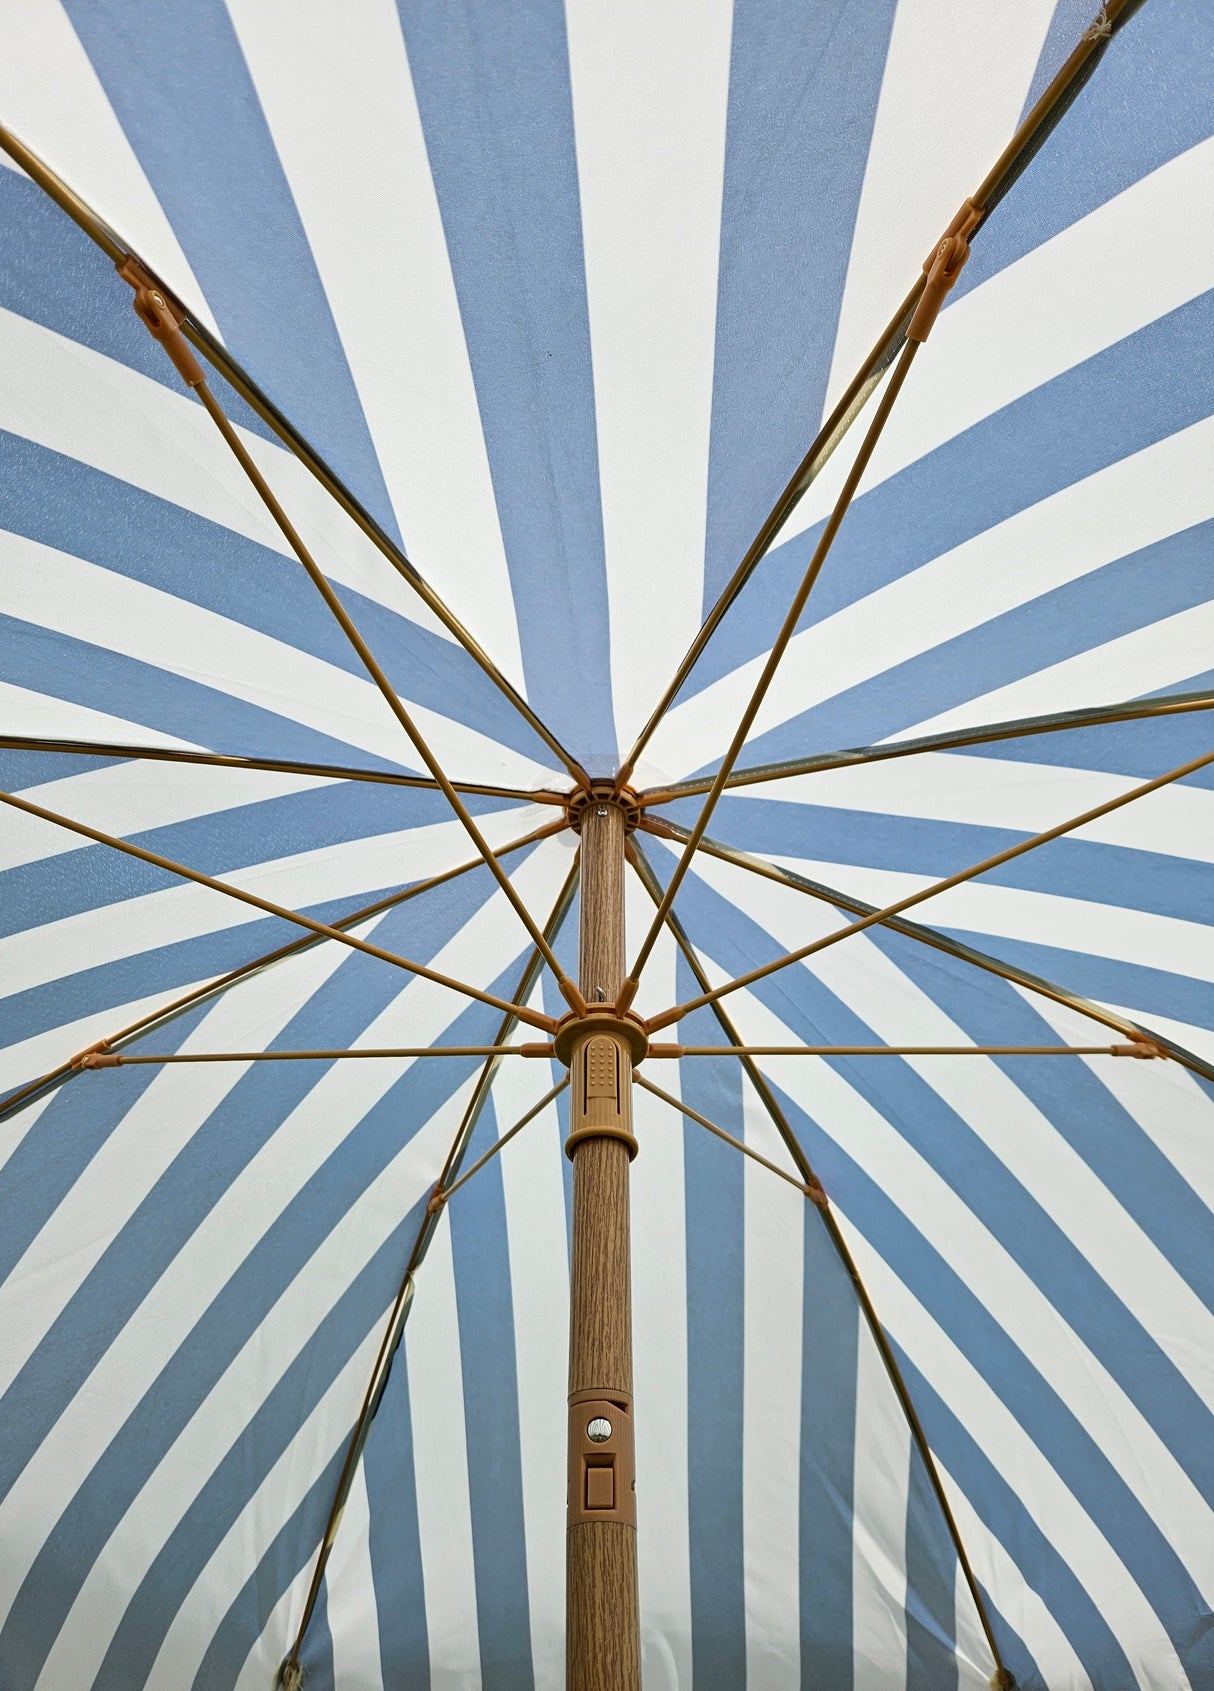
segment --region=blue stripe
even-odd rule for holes
[[[81,0],[65,0],[67,13],[213,312],[228,347],[388,531],[397,537],[394,517],[343,349],[293,198],[226,9],[219,0],[193,0],[186,48],[180,18],[150,0],[100,6]]]
[[[710,609],[819,429],[856,213],[893,17],[893,0],[870,0],[860,8],[838,0],[737,0],[734,11],[722,218],[708,496],[704,609]]]
[[[694,1125],[684,1124],[684,1158],[686,1230],[688,1390],[688,1489],[692,1660],[695,1691],[734,1691],[747,1680],[743,1551],[744,1183],[742,1158]],[[731,1060],[698,1060],[680,1065],[683,1100],[735,1135],[741,1135],[742,1095],[740,1072]],[[710,1010],[704,1010],[682,1024],[687,1042],[718,1043],[720,1032]],[[676,982],[680,1000],[698,990],[681,958]]]
[[[533,1691],[533,1676],[526,1561],[513,1304],[501,1163],[495,1159],[470,1183],[460,1200],[446,1207],[451,1229],[460,1346],[481,1671],[484,1684],[505,1691]],[[496,1137],[496,1113],[491,1102],[482,1119]]]
[[[337,1691],[331,1627],[329,1621],[329,1583],[326,1575],[321,1582],[301,1653],[300,1659],[310,1691]],[[196,1679],[200,1691],[207,1691],[207,1678],[201,1674]],[[258,1571],[262,1576],[266,1571],[266,1558],[262,1558]]]
[[[967,748],[955,754],[1053,766],[1070,769],[1094,770],[1144,780],[1210,752],[1214,738],[1214,711],[1207,711],[1074,728],[1014,740]],[[1208,766],[1184,778],[1181,786],[1214,789],[1214,766]],[[1209,683],[1198,677],[1190,687],[1186,682],[1184,691],[1198,691]]]
[[[275,918],[268,918],[166,945],[76,973],[12,995],[1,1002],[0,1037],[11,1044],[88,1015],[155,995],[167,999],[185,986],[215,977],[305,935],[297,925]],[[369,890],[354,897],[315,907],[305,912],[330,923],[373,901],[375,894]]]
[[[851,1691],[853,1680],[853,1589],[852,1582],[856,1419],[865,1407],[857,1405],[857,1374],[860,1314],[855,1292],[816,1208],[805,1205],[802,1321],[801,1456],[799,1483],[800,1613],[803,1685],[813,1691]]]
[[[365,1446],[363,1458],[370,1513],[369,1547],[377,1608],[379,1652],[385,1687],[400,1685],[430,1691],[430,1661],[418,1518],[407,1351],[403,1344],[397,1351],[387,1385]]]
[[[803,626],[818,622],[1034,504],[1209,415],[1214,384],[1214,291],[1210,291],[1063,373],[966,430],[857,499],[849,511],[810,600]],[[716,634],[695,670],[692,688],[698,690],[769,648],[825,525],[819,523],[769,554]],[[839,744],[864,743],[877,735],[863,732]],[[801,750],[835,748],[828,742]]]
[[[608,616],[591,357],[564,13],[559,0],[517,0],[510,8],[475,0],[440,7],[399,0],[399,9],[466,336],[513,591],[529,701],[551,729],[592,766],[614,767],[615,748],[608,653]]]
[[[44,1107],[35,1132],[26,1133],[7,1160],[0,1190],[0,1283],[7,1279],[34,1238],[48,1222],[92,1160],[152,1082],[158,1070],[151,1066],[114,1072],[114,1085],[91,1090],[85,1108],[73,1091],[93,1076],[74,1076]],[[161,1050],[172,1053],[196,1027],[206,1011],[202,1008],[188,1012],[156,1035]],[[0,1455],[0,1476],[8,1473],[8,1457]],[[0,1429],[0,1452],[4,1451],[4,1433]]]

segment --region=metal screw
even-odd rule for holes
[[[612,1427],[610,1421],[602,1417],[597,1417],[588,1424],[587,1435],[592,1442],[601,1443],[609,1439],[612,1433]]]
[[[608,814],[607,806],[603,805],[597,806],[597,816],[604,817]]]

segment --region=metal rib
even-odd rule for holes
[[[205,381],[195,384],[195,392],[362,663],[374,683],[438,785],[514,911],[556,977],[563,993],[575,1007],[585,1008],[574,984],[568,979],[515,888],[490,851],[475,822],[340,599],[304,543]]]
[[[983,1596],[942,1483],[926,1434],[893,1350],[831,1207],[827,1204],[817,1206],[828,1236],[850,1279],[861,1310],[926,1471],[995,1662],[998,1680],[1006,1688],[1013,1684],[1002,1657]],[[740,1059],[749,1080],[806,1183],[806,1192],[823,1191],[802,1147],[768,1083],[752,1057],[743,1054]],[[698,956],[678,918],[670,910],[665,921],[695,979],[705,991],[710,984]],[[661,885],[635,837],[630,842],[629,859],[656,905],[661,900]],[[727,1040],[734,1044],[741,1044],[735,1024],[719,1001],[712,1001],[712,1011]]]
[[[663,1089],[638,1072],[634,1072],[633,1079],[636,1084],[722,1141],[793,1186],[805,1196],[806,1190],[805,1183],[759,1153],[681,1100]]]
[[[107,757],[128,760],[147,760],[296,774],[337,781],[361,781],[429,791],[441,790],[437,781],[430,777],[294,760],[252,757],[188,749],[152,747],[109,742],[56,739],[0,734],[0,748],[55,754]],[[511,787],[452,780],[453,789],[465,794],[553,805],[566,805],[567,795],[548,790],[529,791]]]
[[[625,782],[719,625],[795,509],[877,387],[883,375],[899,352],[925,283],[920,274],[824,424],[707,617],[629,753],[619,779]],[[971,242],[993,209],[1041,147],[1095,69],[1109,42],[1143,0],[1111,0],[1100,11],[1109,33],[1088,29],[1026,117],[973,197],[973,204],[985,212],[982,220],[970,235]]]
[[[425,604],[562,764],[577,784],[588,785],[588,777],[578,761],[569,754],[394,541],[369,514],[331,468],[204,325],[194,322],[187,312],[181,328],[186,337],[336,501]],[[67,184],[7,128],[0,124],[0,146],[116,265],[133,251]]]
[[[96,1043],[96,1048],[108,1050],[168,1024],[190,1008],[218,995],[242,980],[322,942],[325,936],[308,933],[296,940],[261,955],[164,1004]],[[344,930],[482,866],[479,857],[379,899],[332,924]],[[80,1071],[69,1060],[0,1101],[0,1122],[6,1119],[24,1103]],[[498,854],[501,858],[562,830],[564,822],[546,825],[501,848]]]
[[[1214,709],[1214,692],[1195,692],[1040,716],[984,725],[911,739],[837,751],[765,765],[733,770],[725,784],[727,789],[835,769],[1018,738],[1057,733],[1075,729]],[[642,807],[653,807],[708,791],[714,777],[704,776],[645,791],[637,796]]]
[[[448,1187],[438,1189],[435,1194],[444,1204],[482,1169],[537,1116],[568,1088],[570,1077],[567,1073],[546,1093],[466,1171]]]
[[[1125,1018],[1049,980],[1009,964],[930,927],[895,916],[881,915],[881,926],[1049,1000],[1122,1034],[1129,1041],[1147,1040],[1196,1073],[1214,1082],[1214,1066],[1155,1030]],[[708,837],[700,841],[701,852],[859,916],[880,915],[877,907],[840,890]],[[644,821],[639,825],[660,838],[669,830],[686,839],[687,831],[665,822],[646,826]]]
[[[1190,774],[1214,762],[1214,751],[1182,764],[1118,796],[921,889],[857,921],[787,953],[711,991],[712,1000],[752,984],[860,932],[890,916],[894,916],[1042,846]],[[649,1028],[654,1031],[671,1024],[709,1000],[703,996],[650,1019]],[[684,853],[685,858],[695,837],[693,832]]]
[[[497,996],[460,981],[324,923],[128,842],[8,793],[0,792],[0,802],[232,898],[241,902],[391,964],[407,972],[499,1009],[510,1009],[509,1004]],[[552,1024],[549,1018],[536,1016],[528,1011],[517,1011],[521,1018],[549,1032]]]
[[[283,1668],[296,1666],[359,1458],[384,1391],[411,1306],[415,1272],[423,1260],[443,1208],[442,1203],[426,1207],[390,1314],[358,1417],[355,1424],[322,1537],[299,1628]],[[441,1193],[461,1162],[485,1104],[496,1071],[497,1059],[489,1058],[485,1065],[453,1139],[435,1188]],[[528,960],[498,1031],[498,1045],[512,1033],[518,1010],[532,992],[541,972],[542,956],[536,947]],[[555,943],[570,908],[578,882],[579,860],[576,856],[544,929],[550,943]]]
[[[908,373],[920,343],[912,341],[906,345],[852,465],[780,629],[772,645],[720,767],[712,784],[624,985],[619,1001],[624,1008],[635,992],[642,971],[673,902],[731,771],[749,734],[780,663],[794,635],[802,613]]]

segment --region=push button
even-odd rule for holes
[[[614,1484],[614,1471],[612,1467],[604,1466],[595,1466],[586,1468],[586,1510],[611,1510],[615,1507]]]

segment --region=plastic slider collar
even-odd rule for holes
[[[205,375],[180,327],[186,312],[167,292],[134,256],[130,254],[117,267],[119,275],[134,289],[134,309],[153,337],[161,343],[181,378],[190,388],[205,385]]]
[[[949,228],[924,264],[927,280],[906,333],[906,340],[920,343],[926,340],[942,307],[945,298],[970,255],[968,238],[985,213],[968,199],[960,209]]]

